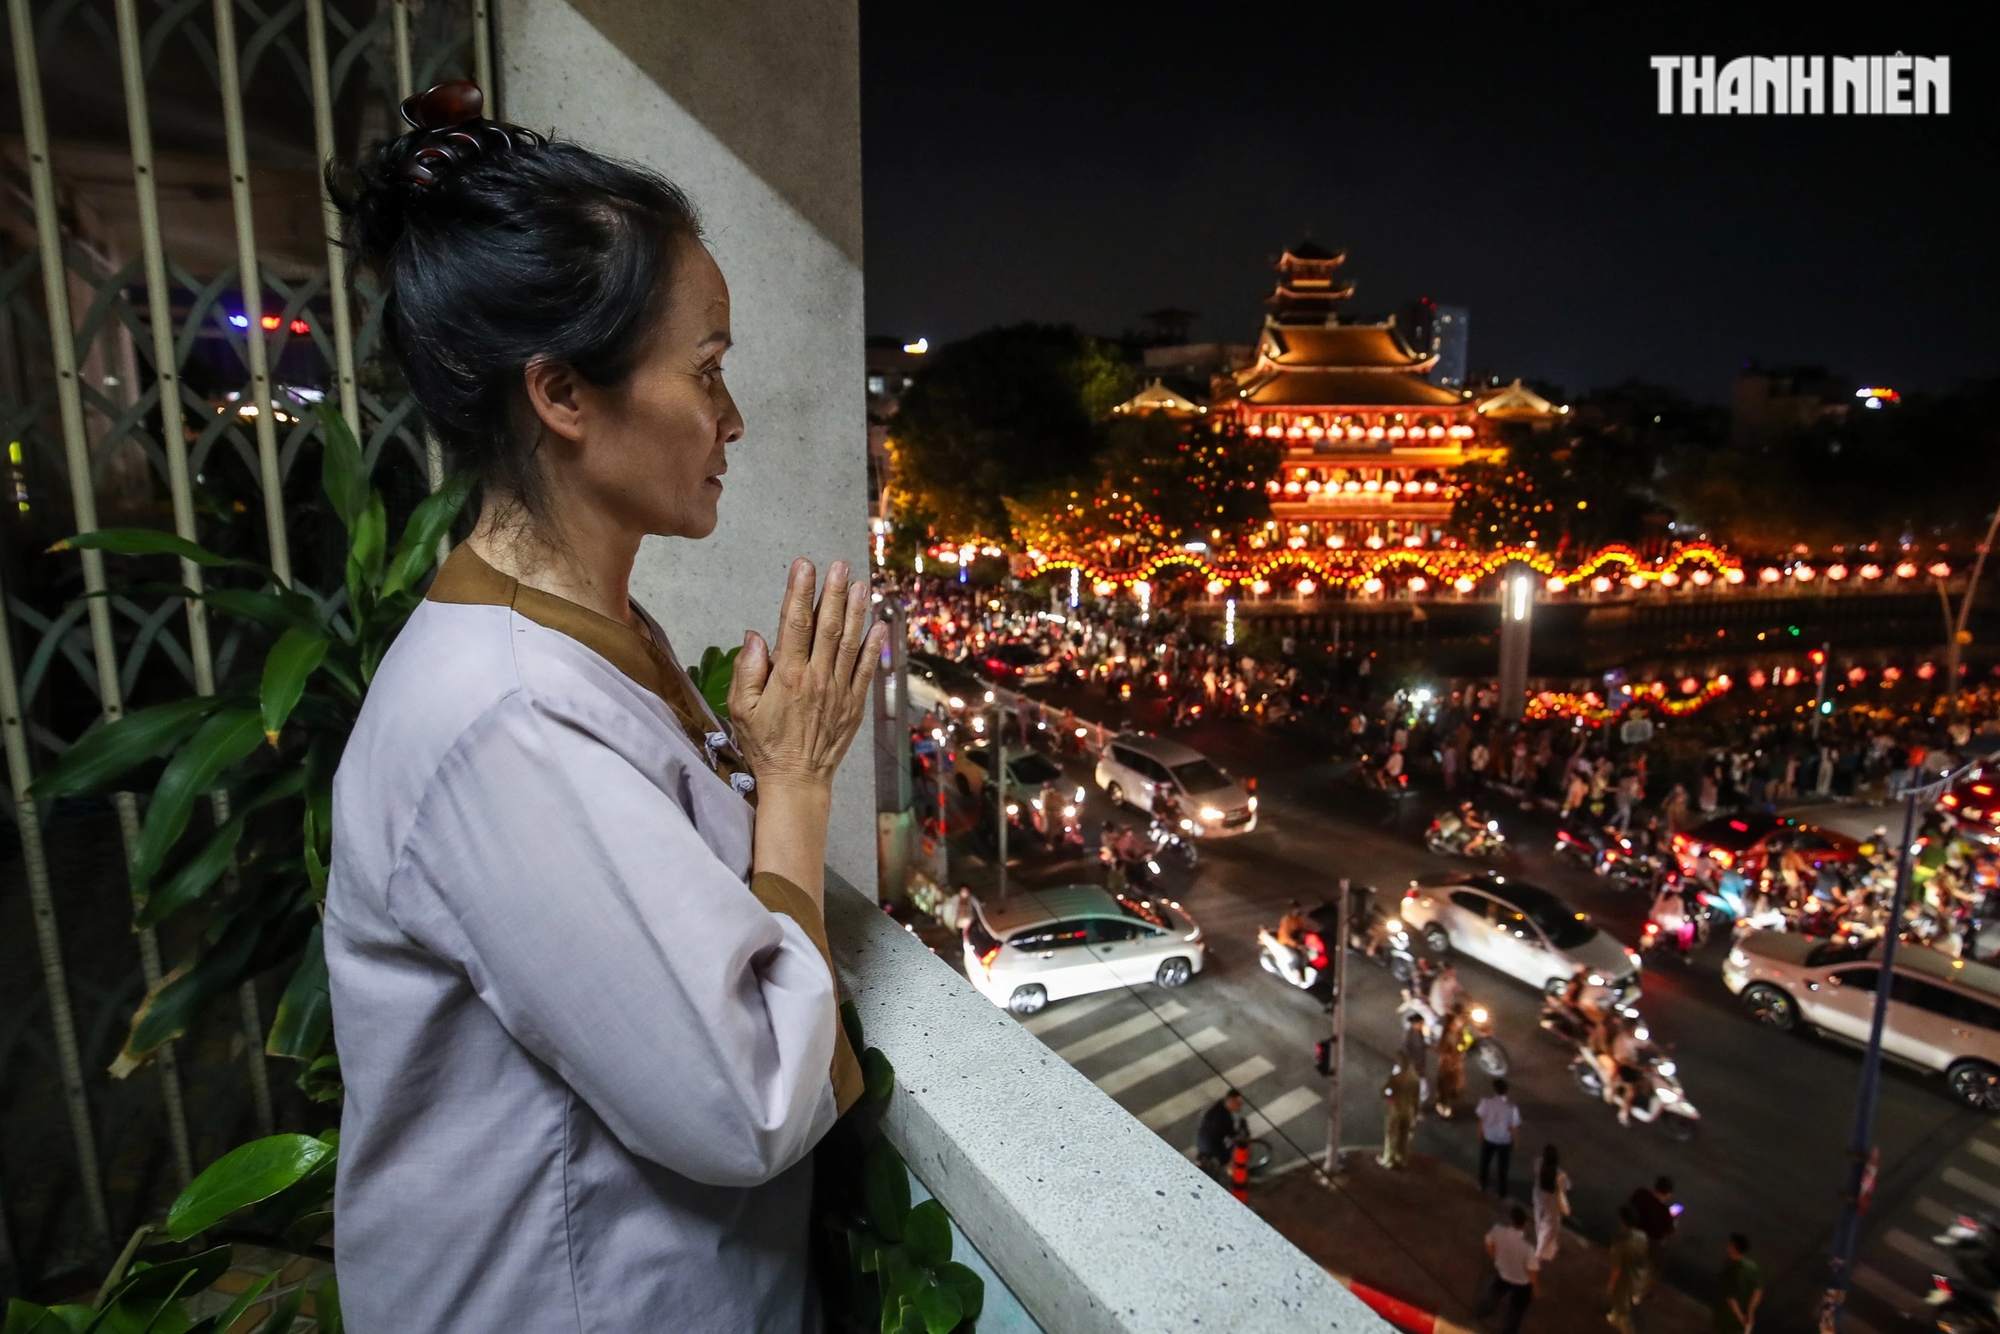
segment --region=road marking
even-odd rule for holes
[[[1103,1092],[1114,1097],[1121,1092],[1195,1057],[1198,1053],[1212,1049],[1226,1041],[1226,1036],[1218,1028],[1210,1027],[1135,1060],[1093,1081]]]
[[[1326,1107],[1325,1092],[1300,1086],[1254,1112],[1247,1119],[1253,1136],[1262,1136],[1308,1113]]]
[[[1852,1283],[1856,1286],[1895,1306],[1906,1314],[1912,1310],[1923,1308],[1924,1299],[1880,1271],[1866,1264],[1857,1264],[1852,1272]],[[1843,1324],[1852,1325],[1853,1317],[1843,1313]]]
[[[2000,1189],[1984,1180],[1955,1167],[1947,1167],[1941,1175],[1941,1180],[1947,1185],[1971,1195],[1989,1205],[2000,1208]]]
[[[2000,1149],[1976,1138],[1967,1142],[1966,1146],[1973,1155],[1991,1164],[2000,1165]]]
[[[1934,1272],[1941,1272],[1948,1268],[1954,1268],[1946,1254],[1928,1242],[1901,1230],[1892,1228],[1884,1236],[1885,1242],[1893,1249],[1924,1264]]]
[[[1150,1128],[1159,1131],[1202,1110],[1219,1099],[1228,1088],[1246,1085],[1272,1072],[1276,1068],[1270,1060],[1258,1054],[1227,1070],[1175,1095],[1139,1113],[1139,1119]]]
[[[1023,1022],[1023,1026],[1031,1032],[1039,1034],[1060,1027],[1089,1015],[1121,998],[1125,993],[1122,989],[1109,991],[1088,997],[1061,1003],[1059,1008],[1049,1008]]]
[[[1169,1000],[1157,1009],[1137,1015],[1056,1049],[1056,1055],[1073,1064],[1141,1035],[1158,1029],[1168,1022],[1185,1016],[1189,1011],[1181,1002]]]
[[[1917,1198],[1914,1204],[1914,1211],[1934,1222],[1945,1224],[1953,1223],[1961,1216],[1961,1212],[1927,1196]]]

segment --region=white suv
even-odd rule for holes
[[[1608,988],[1620,1004],[1635,1004],[1640,989],[1639,956],[1548,891],[1505,875],[1487,875],[1426,887],[1412,884],[1399,905],[1402,919],[1439,956],[1454,949],[1550,994],[1560,992],[1573,975],[1582,970],[1590,984]]]
[[[1014,893],[1006,903],[980,902],[964,931],[965,970],[974,986],[996,1004],[1023,1016],[1036,1013],[1050,1001],[1149,982],[1168,988],[1182,986],[1204,966],[1202,930],[1175,904],[1116,895],[1096,886],[1080,885]]]
[[[1970,1106],[1986,1112],[2000,1111],[2000,969],[1951,957],[1926,947],[1903,945],[1897,951],[1883,1036],[1883,1054],[1922,1069],[1942,1072],[1951,1091]],[[1787,1031],[1803,1022],[1831,1036],[1863,1044],[1868,1040],[1881,969],[1876,945],[1820,941],[1789,932],[1754,931],[1739,941],[1726,957],[1722,978],[1757,1021]]]
[[[1245,787],[1196,750],[1155,736],[1117,735],[1106,745],[1095,767],[1094,778],[1115,805],[1129,805],[1150,813],[1156,794],[1164,790],[1180,814],[1182,832],[1198,837],[1221,837],[1250,832],[1257,827],[1257,800]]]

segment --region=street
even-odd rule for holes
[[[1326,1147],[1326,1082],[1312,1068],[1314,1045],[1329,1029],[1319,1003],[1258,967],[1256,927],[1274,925],[1290,899],[1316,904],[1343,876],[1378,889],[1378,904],[1390,908],[1411,878],[1473,866],[1429,855],[1419,840],[1439,796],[1407,798],[1392,814],[1385,799],[1345,780],[1343,768],[1298,740],[1227,721],[1173,734],[1233,771],[1259,780],[1260,828],[1246,836],[1202,842],[1198,869],[1168,868],[1167,884],[1207,933],[1205,971],[1176,992],[1145,986],[1054,1003],[1026,1026],[1173,1145],[1191,1152],[1198,1116],[1232,1084],[1245,1092],[1255,1132],[1273,1143],[1272,1172],[1299,1168]],[[1567,1070],[1573,1051],[1536,1027],[1541,998],[1528,986],[1466,958],[1455,960],[1468,994],[1490,1007],[1512,1060],[1511,1093],[1523,1112],[1509,1189],[1525,1202],[1534,1158],[1554,1142],[1573,1183],[1571,1227],[1600,1244],[1611,1239],[1618,1204],[1659,1175],[1671,1176],[1685,1212],[1667,1264],[1667,1280],[1708,1302],[1729,1232],[1749,1234],[1767,1283],[1761,1331],[1811,1329],[1850,1135],[1859,1054],[1826,1038],[1774,1032],[1751,1023],[1718,977],[1726,940],[1718,936],[1694,961],[1646,967],[1641,1008],[1656,1037],[1668,1044],[1703,1124],[1692,1144],[1674,1144],[1656,1127],[1620,1128],[1611,1107],[1582,1095]],[[1950,1097],[1941,1080],[1886,1066],[1876,1127],[1882,1171],[1866,1226],[1847,1329],[1888,1331],[1919,1305],[1933,1269],[1951,1272],[1926,1241],[1958,1209],[2000,1204],[2000,1131]],[[1378,1150],[1398,988],[1385,970],[1351,954],[1344,1142],[1351,1148]],[[1503,800],[1486,802],[1510,837],[1508,872],[1557,893],[1625,943],[1636,942],[1647,908],[1641,897],[1550,858],[1552,818]],[[1422,1117],[1414,1146],[1470,1174],[1478,1170],[1478,1132],[1468,1106],[1488,1091],[1488,1081],[1472,1067],[1457,1118]],[[1030,853],[1013,872],[1050,885],[1090,877],[1091,864],[1037,867]],[[1092,783],[1090,820],[1112,813]],[[1089,785],[1082,762],[1069,771]]]

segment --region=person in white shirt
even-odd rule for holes
[[[1500,1334],[1518,1334],[1526,1310],[1538,1292],[1539,1260],[1535,1243],[1528,1234],[1529,1211],[1517,1203],[1510,1210],[1510,1223],[1496,1224],[1485,1237],[1485,1247],[1494,1267],[1494,1275],[1486,1294],[1475,1308],[1475,1314],[1482,1318],[1502,1309]]]
[[[1485,1189],[1489,1170],[1494,1169],[1494,1192],[1502,1198],[1506,1196],[1509,1166],[1515,1133],[1522,1123],[1519,1110],[1508,1097],[1508,1082],[1504,1079],[1494,1079],[1492,1094],[1480,1101],[1476,1108],[1482,1139],[1480,1155],[1479,1178],[1481,1189]]]
[[[1533,1195],[1533,1213],[1535,1228],[1535,1253],[1538,1261],[1545,1262],[1554,1258],[1557,1252],[1563,1219],[1571,1213],[1568,1197],[1570,1178],[1560,1169],[1558,1150],[1554,1144],[1547,1144],[1544,1149],[1537,1172]]]

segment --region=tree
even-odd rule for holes
[[[891,504],[905,525],[927,528],[950,540],[1005,540],[1010,528],[1005,501],[1047,489],[1053,482],[1087,472],[1104,439],[1104,420],[1111,408],[1134,392],[1134,376],[1112,346],[1068,326],[1024,324],[989,330],[936,349],[905,391],[891,429]]]
[[[1124,565],[1139,552],[1176,549],[1191,541],[1213,542],[1216,530],[1231,539],[1264,522],[1270,512],[1265,484],[1274,474],[1281,454],[1277,443],[1213,429],[1205,420],[1153,415],[1115,419],[1106,429],[1106,442],[1087,479],[1064,479],[1022,498],[1007,501],[1015,540],[1023,547],[1053,555],[1087,556],[1106,566]]]

